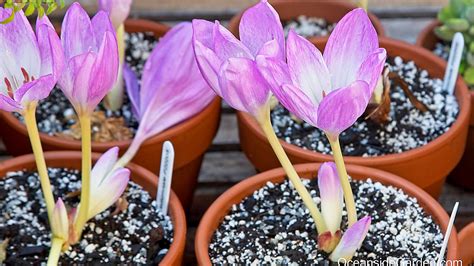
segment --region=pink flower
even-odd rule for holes
[[[352,125],[365,110],[382,70],[386,57],[386,50],[379,47],[377,35],[366,13],[361,9],[355,9],[346,15],[337,25],[329,38],[323,56],[314,45],[304,38],[291,31],[287,40],[287,64],[277,58],[257,58],[260,69],[270,84],[274,94],[278,99],[289,111],[310,124],[321,129],[331,136],[337,136],[343,131]]]
[[[98,1],[100,10],[102,10],[106,11],[109,15],[113,24],[116,29],[121,25],[122,25],[127,18],[129,14],[133,0],[100,0]]]
[[[64,67],[64,58],[59,38],[49,20],[46,16],[38,19],[36,25],[36,36],[23,11],[19,11],[15,16],[12,22],[0,26],[0,109],[7,111],[20,111],[24,109],[28,103],[37,101],[46,98],[50,93],[57,81]],[[7,17],[11,14],[11,9],[6,9],[0,8],[0,20]]]
[[[92,20],[76,1],[68,10],[65,16],[62,26],[61,38],[66,60],[66,66],[65,71],[59,80],[59,84],[63,92],[71,102],[78,113],[92,112],[99,103],[115,83],[117,76],[119,63],[118,48],[114,29],[106,12],[100,10]]]

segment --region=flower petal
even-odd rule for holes
[[[119,148],[117,147],[112,147],[103,154],[101,156],[97,161],[91,171],[91,187],[98,187],[104,179],[110,173],[118,159]]]
[[[118,200],[125,190],[128,184],[130,175],[130,170],[125,168],[121,168],[116,170],[110,174],[102,181],[98,187],[91,187],[91,194],[90,203],[87,220],[92,218],[105,210],[113,204]]]
[[[321,211],[324,219],[328,228],[332,234],[335,234],[340,228],[342,218],[343,204],[343,192],[337,171],[336,166],[333,162],[326,162],[321,165],[318,171],[318,186],[320,191],[321,205]]]
[[[118,75],[119,59],[117,41],[114,33],[106,31],[104,35],[101,46],[97,55],[96,61],[91,71],[91,76],[93,79],[88,90],[87,102],[85,103],[92,112],[99,103],[112,88],[116,81]]]
[[[22,67],[31,76],[38,78],[40,74],[41,60],[36,38],[32,28],[30,24],[22,11],[21,10],[15,14],[14,20],[0,27],[0,65],[4,65],[0,69],[0,80],[2,84],[5,77],[8,78],[12,84],[13,88],[15,89],[23,85],[24,78],[21,69]],[[0,14],[9,13],[12,12],[6,9],[0,8]]]
[[[61,32],[61,40],[66,59],[69,59],[80,54],[83,54],[90,51],[97,51],[96,43],[90,19],[88,15],[78,2],[74,2],[67,11],[63,20]]]
[[[116,32],[108,15],[105,11],[100,11],[91,19],[91,24],[94,35],[95,42],[95,46],[94,51],[98,51],[99,47],[101,47],[102,41],[106,32],[113,33],[115,36],[115,32]]]
[[[231,32],[221,25],[216,21],[214,25],[213,33],[214,37],[214,48],[213,50],[221,61],[224,61],[228,59],[233,57],[238,58],[242,57],[246,58],[253,59],[254,57],[248,48],[241,43]]]
[[[38,43],[41,59],[41,71],[40,75],[45,75],[52,74],[55,82],[58,80],[64,68],[65,63],[64,60],[64,54],[59,37],[56,32],[54,28],[47,17],[47,15],[37,19],[36,30]]]
[[[342,238],[339,243],[331,254],[330,259],[334,262],[338,262],[339,260],[343,260],[347,261],[351,260],[357,249],[359,249],[368,232],[371,223],[371,219],[368,215],[358,221],[354,224],[343,234]]]
[[[53,210],[52,218],[51,223],[51,229],[54,237],[56,237],[64,240],[67,241],[69,237],[69,224],[67,211],[65,206],[61,198],[58,198],[58,199]]]
[[[321,102],[318,109],[318,117],[316,126],[328,134],[338,136],[340,133],[348,128],[362,115],[366,108],[371,95],[371,92],[366,81],[357,81],[344,88],[338,89],[329,93]]]
[[[141,116],[140,109],[140,92],[138,80],[135,74],[130,68],[126,62],[123,66],[123,78],[125,82],[125,84],[126,90],[132,106],[132,111],[137,120],[140,121]]]
[[[280,49],[278,53],[278,59],[284,60],[285,56],[284,49],[284,34],[282,25],[278,14],[275,10],[266,0],[263,0],[245,11],[241,18],[239,30],[240,39],[245,46],[248,47],[254,57],[256,56],[265,43],[272,40],[276,40]]]
[[[310,98],[314,105],[318,105],[322,101],[324,91],[329,92],[331,87],[330,80],[330,75],[327,67],[319,50],[305,38],[298,35],[292,30],[289,33],[287,43],[287,57],[290,74],[294,83]]]
[[[369,85],[369,89],[371,90],[371,95],[374,90],[383,70],[385,64],[386,56],[386,52],[384,48],[379,48],[373,53],[367,57],[360,67],[357,73],[357,80],[362,80],[366,81]]]
[[[329,38],[324,51],[324,58],[331,74],[332,89],[336,89],[346,87],[356,80],[358,70],[367,57],[374,52],[379,47],[377,34],[373,26],[366,13],[362,8],[357,8],[345,15],[337,24]]]
[[[269,99],[270,95],[269,85],[258,69],[256,65],[255,61],[245,58],[230,58],[225,62],[220,71],[219,81],[222,91],[222,96],[225,101],[234,108],[241,111],[248,112],[254,115],[258,115],[259,109],[265,105]]]
[[[124,23],[128,16],[131,8],[132,0],[99,0],[99,7],[101,10],[105,10],[109,15],[112,21],[115,28],[117,28],[122,24]]]
[[[14,95],[14,99],[19,102],[24,106],[30,102],[34,101],[38,101],[48,97],[50,93],[54,87],[55,83],[54,77],[51,73],[50,75],[43,76],[31,82],[26,83],[17,90]]]
[[[97,56],[94,52],[89,52],[84,54],[78,55],[72,58],[69,62],[69,66],[68,73],[62,76],[59,81],[60,87],[66,96],[76,109],[77,112],[79,108],[84,108],[84,112],[87,108],[87,98],[88,92],[94,79],[91,71],[96,61]],[[74,79],[72,84],[66,83],[70,80],[66,78],[70,76]]]
[[[0,110],[3,110],[9,112],[19,112],[23,109],[22,105],[14,100],[10,97],[2,94],[0,94]]]

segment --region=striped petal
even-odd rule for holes
[[[368,83],[371,94],[374,90],[383,70],[385,64],[386,56],[386,49],[380,48],[373,53],[367,57],[358,70],[356,80],[362,80]]]
[[[54,237],[57,238],[64,239],[62,240],[67,241],[69,237],[69,224],[67,211],[65,206],[61,198],[59,198],[56,203],[54,207],[52,216],[51,225],[51,229]]]
[[[331,254],[330,258],[333,262],[337,262],[343,260],[347,261],[351,260],[355,253],[360,247],[368,232],[371,223],[371,219],[368,215],[358,221],[350,227],[344,234],[341,239],[339,243]]]

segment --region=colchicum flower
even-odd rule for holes
[[[322,214],[327,226],[328,231],[318,236],[318,247],[326,252],[331,253],[330,258],[332,261],[337,262],[341,259],[350,260],[356,251],[361,245],[367,234],[372,219],[368,216],[361,219],[348,228],[343,236],[340,227],[342,218],[343,202],[343,192],[337,171],[336,166],[333,162],[326,162],[321,165],[318,171],[318,186],[320,191],[321,207]]]
[[[309,210],[319,233],[326,232],[326,226],[317,207],[290,162],[273,130],[270,119],[269,101],[271,94],[270,89],[272,81],[267,81],[257,66],[257,62],[268,58],[281,61],[285,61],[284,42],[284,34],[280,19],[276,11],[266,0],[263,0],[243,13],[239,27],[240,41],[235,38],[231,33],[217,22],[213,23],[202,20],[193,20],[193,44],[197,62],[202,74],[213,90],[235,109],[250,113],[258,122],[264,132],[287,175]]]
[[[255,60],[257,56],[271,56],[284,60],[284,32],[278,14],[268,2],[264,0],[246,11],[243,15],[239,26],[240,36],[240,41],[233,36],[228,30],[217,22],[213,23],[203,20],[193,20],[194,37],[193,42],[197,61],[203,75],[213,90],[235,109],[253,114],[255,116],[259,116],[270,97],[269,85],[258,70]]]
[[[58,82],[62,90],[66,96],[73,105],[78,115],[85,113],[91,113],[112,87],[117,78],[118,68],[119,64],[117,43],[114,29],[106,12],[100,10],[91,20],[85,10],[76,2],[71,5],[66,14],[62,25],[61,36],[62,45],[64,50],[66,62],[66,67],[64,72]]]
[[[118,77],[116,82],[111,91],[107,94],[105,102],[106,104],[105,106],[111,110],[117,110],[122,106],[124,89],[123,72],[125,53],[125,46],[124,33],[125,35],[124,23],[128,16],[129,15],[132,3],[132,0],[99,0],[99,9],[107,12],[112,22],[116,32],[117,41],[118,45],[119,59],[120,64],[119,69]]]
[[[132,104],[134,114],[139,122],[139,127],[129,148],[117,165],[125,166],[134,156],[143,142],[150,137],[159,133],[195,115],[205,108],[214,99],[215,94],[203,78],[197,66],[192,47],[192,25],[188,22],[184,22],[175,26],[161,38],[145,64],[141,81],[141,89],[135,74],[127,66],[124,70],[124,75],[127,91]]]
[[[36,25],[36,36],[23,11],[18,11],[14,18],[10,23],[0,26],[0,109],[11,112],[14,111],[21,112],[26,108],[28,104],[46,98],[50,93],[57,81],[64,67],[64,58],[60,41],[58,36],[46,15],[38,19]],[[11,9],[4,9],[0,7],[0,19],[7,17],[12,13]]]
[[[339,142],[339,134],[353,124],[365,111],[382,71],[386,57],[386,50],[379,47],[377,34],[366,13],[360,8],[347,13],[337,24],[327,42],[323,56],[314,45],[304,38],[291,31],[287,40],[287,63],[277,58],[258,58],[258,64],[261,71],[271,85],[271,89],[281,104],[296,116],[310,124],[323,130],[327,136],[332,148],[342,186],[349,216],[349,224],[354,224],[357,220],[357,216],[353,197],[342,155]]]

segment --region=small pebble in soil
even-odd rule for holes
[[[115,206],[111,207],[88,222],[85,227],[81,241],[64,252],[60,259],[61,265],[92,265],[107,264],[112,265],[123,264],[143,265],[150,264],[157,265],[165,255],[173,240],[173,230],[170,218],[157,211],[155,202],[147,191],[131,181],[125,193],[128,206],[122,213],[112,216]],[[0,242],[9,238],[5,265],[38,265],[46,262],[50,245],[50,232],[45,205],[37,173],[26,171],[8,172],[5,179],[0,179]],[[78,197],[65,198],[65,195],[80,188],[80,172],[76,170],[71,170],[59,168],[49,168],[49,173],[55,198],[61,195],[67,207],[75,207],[78,203]]]
[[[209,249],[210,258],[214,265],[238,264],[259,265],[313,265],[318,264],[329,265],[328,254],[318,250],[316,229],[312,218],[292,185],[287,180],[280,184],[268,183],[238,204],[233,205],[230,211],[213,235]],[[443,237],[439,227],[433,220],[420,206],[415,198],[408,196],[400,189],[374,182],[368,180],[351,182],[356,201],[356,207],[360,218],[367,215],[372,216],[372,222],[368,234],[361,247],[352,259],[360,262],[369,260],[384,261],[394,258],[422,262],[435,260],[442,245]],[[302,179],[318,206],[320,201],[316,180]],[[344,210],[342,230],[346,230],[347,218]]]
[[[391,103],[390,117],[387,124],[380,124],[362,117],[352,126],[341,134],[340,141],[344,156],[376,156],[400,153],[425,145],[445,133],[455,121],[459,111],[459,107],[455,97],[442,90],[442,79],[431,78],[426,70],[418,68],[413,61],[403,61],[399,56],[388,59],[387,64],[393,72],[397,73],[408,84],[410,89],[416,97],[428,107],[429,111],[423,113],[414,107],[403,92],[401,88],[393,85],[390,93]],[[278,137],[290,143],[306,149],[326,154],[331,154],[330,145],[322,131],[304,122],[295,121],[283,106],[278,105],[271,113],[273,127]]]
[[[297,34],[298,34],[304,37],[308,37],[325,36],[329,35],[334,28],[336,24],[334,23],[328,23],[324,18],[312,17],[308,17],[303,15],[299,15],[296,19],[285,21],[283,22],[285,35],[287,35],[292,28]]]
[[[447,61],[449,56],[450,50],[450,43],[449,43],[441,41],[437,43],[436,43],[434,48],[433,53]]]
[[[36,110],[36,117],[39,131],[51,135],[57,135],[67,131],[76,123],[76,118],[74,110],[72,106],[67,99],[58,86],[56,86],[48,97],[40,102]],[[157,41],[152,33],[145,33],[140,32],[136,33],[125,33],[126,53],[125,60],[140,80],[144,65],[146,61],[157,42]],[[118,111],[111,111],[106,109],[102,101],[96,109],[98,111],[104,111],[106,117],[115,118],[123,117],[125,126],[130,128],[133,136],[138,126],[138,122],[132,113],[131,104],[127,94],[125,92],[123,106]],[[15,116],[23,122],[23,118],[16,112]],[[99,132],[98,128],[93,129],[93,135],[94,131]]]

